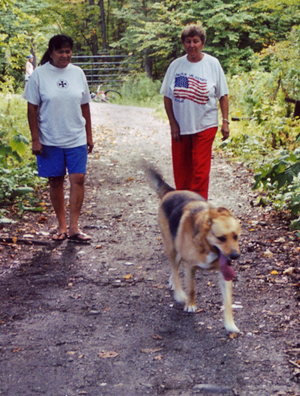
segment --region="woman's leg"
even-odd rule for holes
[[[69,175],[70,183],[70,201],[69,199],[70,207],[70,217],[69,232],[70,236],[81,233],[78,225],[78,221],[83,202],[84,196],[84,184],[85,174],[73,173]]]
[[[180,141],[176,141],[172,138],[172,154],[173,170],[175,185],[177,190],[191,190],[191,185],[193,172],[192,151],[192,142],[191,135],[184,135],[180,137]]]
[[[68,233],[67,232],[66,215],[65,211],[64,194],[64,176],[60,176],[56,177],[49,177],[50,191],[50,197],[58,222],[58,234]]]
[[[192,155],[193,161],[193,176],[190,190],[196,192],[200,195],[207,200],[208,198],[209,181],[209,177],[211,166],[212,146],[215,136],[217,132],[217,128],[215,127],[193,135],[191,135],[193,143]]]
[[[70,213],[69,234],[69,238],[70,238],[76,241],[89,241],[91,238],[81,232],[78,225],[78,222],[83,202],[84,196],[84,185],[87,162],[87,157],[88,153],[87,149],[87,145],[81,146],[69,149],[65,149],[65,155],[67,167],[69,173],[70,187],[70,197],[69,201],[70,205]]]

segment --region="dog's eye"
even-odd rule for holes
[[[223,243],[226,242],[226,237],[224,236],[220,236],[222,237],[217,237],[218,240]]]

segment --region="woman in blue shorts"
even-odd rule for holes
[[[58,231],[52,238],[57,241],[62,241],[68,237],[72,241],[86,243],[92,239],[80,231],[78,221],[84,197],[84,183],[87,161],[87,154],[92,152],[93,146],[90,110],[89,104],[90,100],[90,95],[86,79],[82,70],[71,63],[73,41],[70,37],[63,35],[56,35],[50,39],[48,49],[41,61],[41,66],[35,69],[25,89],[23,96],[28,102],[28,118],[32,139],[32,151],[37,157],[38,172],[39,176],[48,178],[50,186],[50,198],[58,220]],[[70,208],[69,231],[67,226],[64,199],[64,180],[67,169],[70,182]]]

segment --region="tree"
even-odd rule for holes
[[[240,70],[248,70],[252,67],[249,60],[254,53],[260,51],[265,47],[271,44],[277,38],[282,39],[295,23],[300,23],[299,12],[300,5],[294,5],[290,0],[290,7],[277,6],[276,12],[265,5],[252,0],[217,0],[212,4],[210,0],[203,0],[199,2],[188,0],[183,2],[176,0],[153,1],[129,0],[123,6],[121,10],[115,10],[116,16],[124,21],[127,27],[121,39],[112,46],[125,48],[129,51],[136,53],[143,59],[145,52],[151,57],[154,67],[154,77],[161,77],[164,73],[166,68],[171,60],[183,53],[179,37],[182,29],[187,23],[201,23],[207,32],[207,42],[205,50],[218,58],[226,71],[236,72]]]

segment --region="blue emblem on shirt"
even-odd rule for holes
[[[68,88],[69,84],[67,81],[63,80],[58,80],[57,83],[58,88],[64,89]]]

